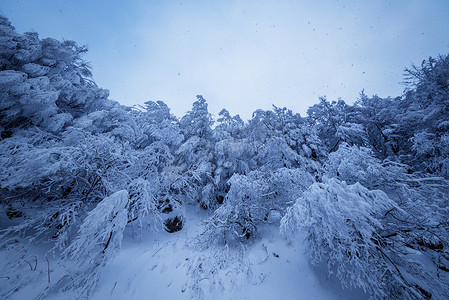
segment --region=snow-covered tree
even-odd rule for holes
[[[383,228],[380,218],[389,210],[395,207],[395,203],[391,200],[381,191],[370,191],[358,183],[350,185],[336,179],[323,177],[323,183],[315,183],[305,192],[289,210],[281,222],[281,230],[284,235],[291,236],[298,230],[304,232],[308,247],[308,254],[311,260],[315,265],[323,263],[327,266],[329,273],[338,277],[344,287],[356,287],[361,288],[375,297],[382,298],[390,296],[388,288],[391,281],[396,281],[398,287],[409,285],[394,263],[390,261],[390,255],[384,247],[384,241],[381,235]]]
[[[200,203],[203,208],[208,208],[216,206],[215,189],[213,185],[213,170],[215,169],[213,153],[214,145],[212,138],[213,132],[211,127],[213,123],[212,118],[208,111],[206,100],[198,94],[197,99],[193,104],[192,108],[180,121],[180,125],[181,131],[184,137],[184,141],[177,151],[177,163],[180,167],[184,181],[183,192],[192,200]]]
[[[225,198],[223,205],[218,208],[208,222],[207,229],[210,237],[218,241],[228,243],[236,240],[247,239],[258,235],[259,227],[267,223],[276,223],[285,212],[286,208],[294,202],[302,193],[305,189],[313,183],[313,177],[302,169],[290,169],[282,168],[273,172],[253,171],[247,175],[235,175],[229,180],[230,188]]]
[[[77,296],[84,299],[90,295],[95,287],[100,277],[102,269],[105,265],[119,253],[123,236],[123,232],[128,222],[128,214],[129,196],[127,191],[123,190],[115,193],[99,202],[88,214],[81,225],[77,236],[64,252],[66,258],[65,263],[68,264],[68,274],[61,279],[54,289],[62,289],[62,291],[73,290],[77,292]]]

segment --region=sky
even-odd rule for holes
[[[256,109],[271,109],[272,105],[288,108],[304,116],[308,107],[318,102],[318,97],[325,96],[331,101],[340,98],[352,104],[363,89],[367,95],[398,96],[404,91],[403,78],[404,69],[429,57],[449,53],[449,0],[345,1],[341,0],[285,1],[281,0],[237,1],[207,1],[79,0],[0,0],[0,13],[9,18],[19,33],[36,30],[41,38],[52,37],[57,39],[74,40],[79,44],[88,46],[89,51],[84,57],[92,66],[95,81],[99,86],[110,90],[110,98],[129,106],[152,100],[161,100],[168,104],[174,114],[180,117],[190,110],[196,95],[202,94],[209,104],[209,111],[217,117],[219,111],[224,107],[232,114],[239,114],[248,120]]]

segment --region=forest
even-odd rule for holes
[[[0,298],[13,299],[17,293],[40,281],[35,297],[40,300],[59,293],[71,293],[79,299],[89,298],[95,290],[103,270],[120,252],[123,238],[130,235],[137,239],[149,231],[162,231],[172,234],[183,231],[189,207],[196,207],[205,216],[199,240],[212,249],[248,247],[256,240],[264,238],[264,227],[274,225],[287,242],[303,238],[307,257],[312,266],[321,266],[345,288],[362,290],[373,299],[449,299],[449,55],[430,57],[404,70],[404,93],[396,97],[381,98],[361,92],[356,103],[348,104],[342,100],[330,101],[323,97],[302,116],[288,109],[275,106],[270,110],[256,110],[247,122],[223,109],[215,119],[209,112],[206,100],[199,94],[189,111],[178,119],[163,101],[149,101],[141,106],[128,107],[109,99],[109,91],[95,85],[89,65],[83,58],[87,48],[69,40],[41,39],[35,32],[17,33],[6,17],[0,16]]]

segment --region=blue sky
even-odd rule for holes
[[[98,85],[111,91],[111,98],[125,105],[140,104],[148,100],[164,100],[176,115],[180,116],[190,109],[196,95],[201,94],[207,99],[210,111],[216,115],[224,107],[248,120],[255,109],[270,109],[272,104],[289,108],[304,115],[307,107],[317,102],[318,96],[326,96],[330,100],[342,99],[352,104],[363,88],[368,95],[377,94],[383,97],[400,95],[404,87],[401,83],[404,68],[431,56],[449,53],[449,0],[346,1],[281,1],[140,1],[99,1],[1,0],[0,13],[8,17],[19,32],[37,31],[41,38],[71,39],[90,47],[85,59],[91,62],[95,79]]]

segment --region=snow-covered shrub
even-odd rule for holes
[[[275,170],[279,168],[295,168],[300,166],[300,162],[301,160],[299,156],[287,143],[284,138],[276,137],[271,137],[264,142],[259,145],[258,149],[256,159],[262,170],[267,171]]]
[[[157,216],[156,195],[156,190],[149,181],[142,178],[138,178],[130,182],[128,189],[130,198],[129,209],[129,220],[138,220],[141,225],[146,217],[151,216]]]
[[[434,135],[424,131],[425,132],[420,132],[415,134],[413,138],[411,139],[413,143],[412,148],[412,150],[416,152],[417,155],[422,156],[434,156],[436,153],[436,146],[433,140],[434,139]]]
[[[404,177],[404,167],[397,163],[387,161],[383,162],[373,156],[372,152],[369,148],[354,146],[350,146],[342,142],[337,151],[332,152],[328,155],[328,159],[325,164],[324,172],[327,177],[330,178],[334,177],[349,184],[359,183],[370,189],[375,188],[379,189],[379,187]]]
[[[449,172],[449,142],[448,125],[446,124],[435,133],[430,133],[426,131],[418,132],[410,139],[413,144],[411,148],[415,155],[418,162],[420,162],[427,172],[437,174],[448,178]]]
[[[36,138],[37,134],[33,136],[29,134],[23,136],[10,138],[0,143],[0,162],[2,166],[0,173],[0,188],[12,191],[18,189],[30,188],[39,186],[44,189],[42,192],[47,192],[52,189],[52,185],[57,184],[61,184],[61,180],[64,172],[68,173],[73,172],[76,167],[76,163],[73,158],[77,156],[77,149],[70,147],[65,147],[56,143],[48,142],[36,147],[28,138]]]
[[[449,211],[447,203],[449,202],[449,183],[441,177],[422,177],[410,176],[391,185],[390,190],[386,190],[398,204],[399,208],[391,210],[387,213],[383,221],[385,225],[385,240],[400,260],[399,264],[403,273],[407,274],[408,280],[412,284],[414,289],[418,289],[425,297],[439,299],[449,298],[449,292],[446,288],[449,284],[449,251],[448,247],[449,235]]]
[[[390,209],[396,206],[382,191],[369,191],[358,183],[351,185],[333,178],[329,179],[324,178],[322,183],[314,183],[296,202],[288,211],[281,221],[281,232],[286,236],[292,236],[298,229],[305,232],[308,247],[307,252],[313,264],[323,263],[327,264],[329,273],[337,275],[344,287],[358,287],[375,296],[381,298],[388,295],[387,287],[387,281],[394,277],[398,280],[396,272],[388,261],[387,254],[383,252],[383,240],[381,236],[382,224],[379,219]],[[404,285],[403,281],[398,285]]]
[[[268,172],[254,171],[246,175],[235,175],[229,180],[230,188],[225,198],[223,205],[218,208],[208,222],[207,229],[212,237],[223,242],[229,242],[233,240],[248,239],[258,234],[258,229],[262,224],[272,222],[277,222],[284,213],[287,206],[293,204],[296,198],[300,196],[303,191],[313,183],[313,179],[311,175],[301,169],[286,169],[282,168],[274,172]]]
[[[217,203],[214,192],[212,171],[215,168],[213,160],[213,132],[211,127],[213,123],[211,115],[208,111],[206,100],[200,94],[192,106],[192,110],[182,117],[179,123],[182,135],[184,136],[184,141],[176,151],[176,158],[175,162],[179,168],[180,173],[183,178],[184,186],[181,191],[190,201],[199,203],[205,209],[216,207]]]
[[[160,101],[154,102],[149,100],[141,109],[143,111],[136,111],[134,115],[137,124],[145,135],[146,138],[143,144],[145,146],[155,141],[159,141],[169,146],[170,150],[177,149],[183,141],[183,136],[180,131],[179,121],[174,115],[170,113],[170,110],[164,102]]]
[[[229,189],[228,180],[235,174],[246,174],[250,172],[251,168],[251,146],[252,145],[243,140],[235,139],[231,137],[225,137],[222,139],[217,141],[215,145],[214,153],[216,168],[213,173],[213,185],[216,201],[220,204],[222,204],[225,196]]]
[[[104,199],[92,210],[90,211],[80,227],[79,232],[77,237],[64,252],[69,269],[68,275],[62,278],[56,287],[64,290],[72,290],[77,292],[80,298],[87,298],[94,288],[101,274],[101,270],[107,262],[111,260],[119,253],[123,236],[123,232],[128,222],[128,214],[129,196],[127,190],[119,191]]]
[[[69,231],[74,231],[72,227],[79,212],[86,208],[85,204],[95,198],[99,189],[89,195],[87,193],[91,188],[93,182],[88,180],[91,175],[86,157],[81,148],[63,143],[58,139],[50,137],[38,130],[18,133],[12,137],[0,142],[0,149],[0,189],[4,196],[0,203],[15,213],[7,217],[21,220],[28,219],[23,225],[28,224],[32,228],[37,229],[42,235],[45,231],[49,238],[56,241],[58,246],[62,246],[70,237]],[[36,232],[28,229],[28,233]]]

